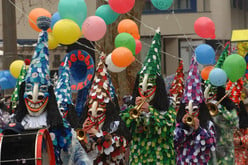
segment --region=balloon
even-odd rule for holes
[[[215,86],[221,86],[225,85],[227,80],[227,76],[226,72],[222,69],[219,68],[215,68],[210,72],[209,77],[210,83],[214,85]]]
[[[84,22],[82,26],[82,31],[84,35],[85,38],[91,41],[97,41],[101,39],[105,35],[107,28],[107,27],[103,19],[97,16],[89,16]]]
[[[58,46],[58,42],[55,38],[52,33],[48,33],[48,48],[50,49],[54,49]]]
[[[107,68],[109,71],[117,73],[122,71],[126,69],[126,67],[119,67],[113,64],[112,60],[111,57],[112,59],[112,54],[110,54],[106,57],[105,62],[107,66]]]
[[[86,4],[84,0],[60,0],[58,6],[58,11],[62,19],[68,19],[72,20],[77,23],[79,27],[81,27],[83,23],[87,16],[87,8]]]
[[[208,80],[209,75],[212,69],[214,69],[214,66],[208,66],[204,68],[203,69],[201,72],[201,76],[203,80]]]
[[[209,45],[205,44],[201,44],[196,47],[195,52],[197,62],[203,65],[210,65],[215,64],[215,52],[213,48]]]
[[[121,33],[125,32],[130,34],[136,39],[140,39],[139,30],[137,24],[133,21],[129,19],[125,19],[121,21],[118,25],[118,32]]]
[[[109,5],[103,5],[99,7],[98,7],[96,11],[95,15],[98,16],[104,20],[107,25],[111,24],[116,21],[116,20],[120,14],[117,13],[112,10]]]
[[[116,49],[118,47],[125,47],[129,49],[130,51],[131,49],[132,54],[135,55],[135,51],[136,45],[135,38],[134,40],[133,36],[128,33],[121,33],[117,35],[115,39],[115,45]]]
[[[113,11],[117,12],[115,13],[123,14],[128,12],[134,7],[135,1],[136,0],[109,0],[108,2]]]
[[[38,32],[42,31],[42,30],[38,28],[37,23],[37,18],[41,16],[45,16],[51,18],[51,13],[45,9],[41,8],[36,8],[32,10],[31,9],[31,13],[30,11],[28,18],[29,18],[29,24],[31,27],[32,28]],[[51,30],[49,27],[48,32],[51,32]]]
[[[53,29],[54,24],[61,19],[61,18],[58,12],[57,12],[53,14],[51,20],[51,28]]]
[[[9,69],[11,74],[14,78],[18,78],[19,75],[21,70],[24,63],[24,61],[20,60],[16,60],[14,61],[10,64],[10,68]]]
[[[154,7],[160,10],[166,10],[171,7],[171,6],[173,2],[173,0],[151,0],[152,3]]]
[[[197,35],[203,38],[208,38],[215,39],[216,35],[215,37],[215,25],[213,21],[210,18],[206,17],[201,17],[197,19],[194,24],[194,29]]]
[[[132,63],[135,59],[132,53],[128,48],[124,47],[119,47],[115,49],[114,50],[112,53],[111,59],[112,59],[113,64],[119,67],[126,67]]]
[[[244,76],[246,69],[246,63],[245,59],[241,56],[237,54],[231,54],[233,55],[229,55],[225,60],[223,64],[223,68],[227,74],[227,75],[230,80],[230,81],[234,82],[236,81],[243,76]]]
[[[136,55],[139,54],[142,48],[142,44],[140,40],[136,39],[135,42],[136,42],[136,46],[135,53]]]
[[[53,30],[53,35],[58,42],[62,44],[68,45],[73,43],[77,41],[81,35],[81,32],[79,27],[74,21],[67,19],[61,19],[54,25]]]
[[[11,74],[9,70],[2,70],[4,71],[0,71],[0,89],[2,90],[14,88],[16,85],[16,80]]]

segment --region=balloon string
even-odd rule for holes
[[[19,9],[20,14],[21,13],[28,18],[28,21],[29,20],[34,24],[37,25],[37,23],[31,19],[29,19],[29,18],[29,16],[24,12],[23,11],[23,10],[16,6],[17,5],[10,0],[8,0],[10,4],[12,4],[18,11]]]

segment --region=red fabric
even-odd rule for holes
[[[171,85],[170,94],[172,97],[174,93],[175,94],[179,94],[178,95],[177,97],[181,97],[183,94],[184,84],[183,80],[184,81],[183,65],[183,61],[181,59],[179,62],[179,65],[177,69],[176,74],[173,81]]]
[[[239,138],[241,139],[242,145],[236,145],[235,143],[235,165],[248,165],[248,128],[246,129],[241,129],[239,130],[241,134],[241,136]],[[236,133],[235,135],[234,133],[234,137],[237,137]]]
[[[231,93],[229,96],[229,97],[234,103],[239,104],[241,100],[241,96],[243,87],[243,81],[241,77],[239,80],[236,81],[238,82],[234,82],[234,83],[229,80],[229,81],[226,86],[226,90],[228,91],[233,86]]]

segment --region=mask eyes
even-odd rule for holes
[[[142,84],[139,84],[139,88],[142,88],[143,87]]]
[[[92,111],[90,109],[88,112],[89,117],[90,116],[92,116]]]
[[[148,84],[147,88],[148,90],[153,88],[153,84]]]
[[[199,108],[197,107],[199,106],[193,106],[193,112],[197,112]]]
[[[31,85],[33,84],[26,84],[25,90],[27,91],[31,91],[33,86]]]
[[[98,116],[103,114],[103,111],[102,110],[98,110],[97,113]]]
[[[47,92],[48,91],[48,87],[45,85],[41,85],[40,87],[40,91],[43,92]]]

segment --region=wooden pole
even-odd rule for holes
[[[3,29],[3,48],[4,54],[5,55],[1,56],[1,64],[2,64],[0,69],[8,70],[11,63],[13,61],[17,58],[17,42],[16,23],[16,16],[15,7],[10,2],[15,3],[15,0],[2,0],[2,11]]]

